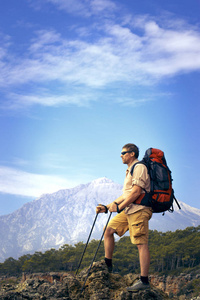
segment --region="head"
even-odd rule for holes
[[[121,155],[122,161],[125,164],[130,165],[133,161],[139,157],[139,148],[134,144],[129,143],[129,144],[124,145],[122,149]]]

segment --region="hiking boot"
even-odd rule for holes
[[[113,268],[112,265],[110,266],[107,265],[108,271],[110,273],[112,273]]]
[[[150,289],[150,285],[149,283],[147,284],[143,283],[140,278],[137,282],[130,287],[127,288],[127,291],[130,292],[137,292],[141,290],[148,290]]]

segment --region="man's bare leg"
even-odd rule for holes
[[[148,276],[150,263],[150,255],[149,251],[148,244],[141,244],[137,245],[139,253],[140,266],[141,272],[141,276],[146,277]]]
[[[143,290],[150,289],[150,287],[148,279],[148,275],[150,263],[150,256],[148,246],[148,244],[140,244],[138,245],[137,245],[139,253],[140,267],[141,271],[141,275],[140,280],[133,284],[133,286],[127,288],[127,291],[132,292],[136,292],[140,290]]]
[[[112,272],[112,258],[114,250],[115,245],[114,236],[115,230],[109,227],[108,226],[104,234],[104,243],[105,257],[105,261],[108,268],[109,272]]]
[[[105,257],[109,259],[112,259],[113,254],[115,245],[114,236],[115,230],[109,227],[107,227],[105,232],[104,235],[104,243]]]

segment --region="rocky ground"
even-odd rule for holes
[[[15,300],[28,299],[52,300],[56,299],[75,300],[83,299],[94,300],[110,300],[114,299],[119,300],[128,300],[132,299],[143,300],[149,300],[153,299],[155,300],[170,299],[166,293],[160,289],[161,288],[160,280],[154,277],[152,280],[155,285],[151,284],[151,290],[147,291],[141,291],[137,293],[131,293],[126,291],[126,287],[131,286],[138,277],[137,275],[129,274],[122,277],[118,274],[109,274],[104,261],[94,263],[87,280],[83,291],[81,293],[81,290],[87,274],[87,269],[84,270],[76,276],[70,273],[61,273],[35,274],[23,275],[22,280],[17,284],[13,282],[1,284],[0,299],[8,300],[10,299]],[[173,297],[173,299],[179,299],[183,300],[187,298],[179,298]],[[159,286],[159,289],[155,286]]]

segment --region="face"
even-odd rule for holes
[[[123,148],[121,154],[121,156],[123,164],[127,164],[128,165],[133,162],[135,153],[133,152],[126,152],[130,150],[127,150],[129,149]]]

